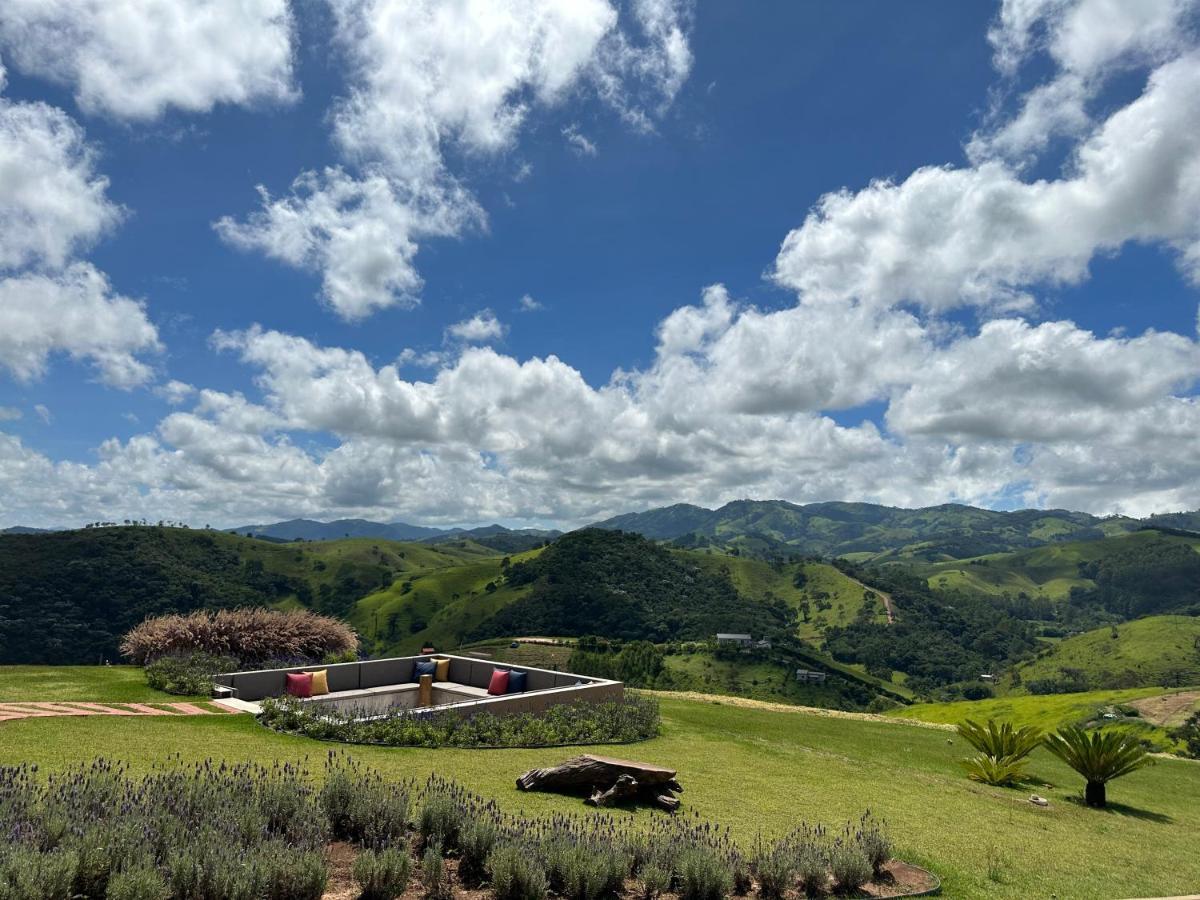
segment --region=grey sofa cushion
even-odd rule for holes
[[[549,689],[555,687],[555,681],[556,673],[539,670],[528,670],[526,691],[536,691]]]
[[[316,671],[322,668],[326,668],[328,685],[330,692],[335,692],[357,690],[360,686],[360,663],[350,663],[311,667],[308,671]]]
[[[562,687],[573,686],[579,681],[584,680],[578,676],[561,673],[556,673],[554,677],[554,687]]]
[[[491,674],[497,664],[491,661],[478,661],[472,661],[470,672],[468,679],[465,683],[473,687],[487,689],[490,683]]]
[[[361,688],[377,687],[382,685],[397,684],[411,681],[414,664],[413,658],[406,659],[388,659],[359,663],[359,676]]]
[[[239,699],[250,701],[260,700],[266,697],[276,697],[283,694],[285,685],[285,673],[281,670],[261,670],[238,673],[233,674],[233,687],[236,691]]]
[[[474,664],[471,660],[453,657],[451,657],[448,673],[447,681],[465,685],[472,685],[471,678],[472,668]]]

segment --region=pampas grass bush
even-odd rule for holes
[[[236,657],[242,665],[252,665],[272,659],[295,658],[318,661],[331,654],[348,654],[357,648],[357,636],[349,625],[337,619],[302,610],[280,611],[263,608],[248,608],[234,610],[198,611],[185,615],[174,614],[148,618],[125,635],[120,646],[121,654],[136,664],[142,665],[164,656],[200,651],[216,655]]]

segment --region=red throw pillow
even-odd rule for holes
[[[488,690],[488,695],[504,695],[507,691],[509,676],[509,670],[494,669],[491,678]]]
[[[307,698],[311,696],[313,678],[311,673],[286,673],[286,693],[292,696]]]

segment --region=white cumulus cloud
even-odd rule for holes
[[[628,25],[643,35],[636,43],[623,31],[617,9],[606,0],[529,0],[500,4],[479,0],[450,3],[351,0],[334,5],[337,42],[350,68],[350,90],[332,111],[333,135],[347,168],[301,175],[289,196],[272,199],[263,192],[263,208],[242,222],[227,217],[216,224],[219,233],[235,245],[258,249],[288,264],[322,272],[324,300],[343,318],[357,319],[381,308],[415,303],[422,284],[414,263],[421,239],[455,234],[485,224],[484,212],[460,175],[446,162],[449,149],[469,159],[508,151],[533,110],[559,104],[575,89],[591,85],[630,121],[651,123],[673,98],[691,66],[685,31],[687,12],[668,0],[635,0]]]
[[[446,334],[448,338],[470,343],[484,343],[502,338],[506,332],[506,327],[501,323],[490,309],[485,309],[466,319],[453,324],[446,329]]]
[[[50,356],[59,353],[91,363],[102,382],[125,390],[145,383],[152,377],[152,368],[139,357],[162,349],[156,331],[141,303],[113,292],[107,278],[88,263],[74,263],[62,272],[53,274],[31,273],[0,279],[0,363],[19,380],[30,381],[43,376]]]
[[[94,155],[78,125],[61,110],[41,103],[16,103],[0,98],[0,270],[35,265],[56,268],[63,266],[73,255],[88,246],[118,223],[123,211],[107,197],[108,179],[96,172]]]
[[[191,112],[204,112],[221,103],[244,104],[291,101],[297,94],[293,81],[292,17],[286,0],[205,0],[201,3],[172,0],[6,0],[0,7],[0,42],[16,69],[70,86],[83,110],[128,119],[151,119],[172,107]]]

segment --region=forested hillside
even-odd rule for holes
[[[709,571],[638,535],[587,528],[561,537],[535,558],[510,565],[505,580],[509,588],[529,587],[528,595],[513,602],[477,629],[475,638],[512,634],[593,635],[634,640],[708,639],[717,632],[743,632],[766,638],[791,632],[795,615],[783,599],[768,597],[752,598],[739,594],[727,574]]]
[[[116,660],[119,636],[148,615],[196,609],[295,603],[353,620],[356,602],[409,571],[448,566],[492,555],[492,551],[464,541],[461,546],[433,547],[363,539],[311,544],[277,544],[217,532],[164,527],[125,526],[29,535],[0,535],[0,663],[94,663],[102,659]]]

